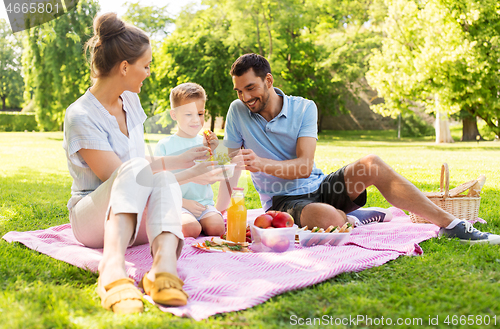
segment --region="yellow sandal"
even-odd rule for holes
[[[188,296],[186,292],[182,288],[184,283],[181,279],[174,275],[166,272],[155,273],[155,281],[151,282],[147,277],[147,272],[143,277],[139,285],[139,287],[143,288],[146,294],[152,297],[153,301],[160,304],[171,306],[182,306],[187,304]]]
[[[106,309],[111,310],[115,313],[120,314],[138,313],[143,312],[142,294],[136,287],[133,280],[129,278],[123,278],[115,281],[103,287],[101,286],[99,277],[97,291],[101,299],[101,305]]]

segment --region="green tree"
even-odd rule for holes
[[[499,118],[500,112],[500,64],[498,60],[500,56],[499,42],[500,30],[500,5],[495,0],[479,1],[431,0],[423,1],[401,0],[386,0],[389,11],[384,24],[385,37],[381,51],[375,51],[370,63],[370,70],[367,75],[368,80],[385,100],[385,103],[373,107],[379,112],[395,116],[401,112],[410,111],[415,104],[423,104],[429,112],[436,112],[438,107],[451,114],[466,111],[473,119],[477,116],[485,120],[488,125],[496,134],[500,134]]]
[[[350,112],[345,106],[345,99],[350,98],[357,100],[357,95],[364,84],[362,81],[368,68],[368,61],[372,50],[381,47],[381,33],[377,27],[386,11],[386,9],[380,1],[321,0],[323,1],[311,1],[314,6],[309,10],[314,23],[309,25],[314,48],[322,54],[310,63],[304,63],[304,65],[315,68],[314,80],[315,84],[308,97],[316,101],[319,108],[319,130],[321,131],[323,118],[327,116]]]
[[[317,103],[320,114],[320,126],[323,116],[345,112],[344,97],[353,94],[356,80],[362,77],[367,68],[367,61],[371,48],[379,46],[379,34],[373,32],[365,25],[369,20],[376,21],[366,14],[372,4],[366,0],[358,5],[346,0],[251,0],[247,1],[231,0],[208,0],[203,3],[206,8],[194,13],[187,12],[176,21],[177,30],[167,39],[163,49],[170,66],[165,66],[164,75],[175,79],[163,85],[173,86],[178,83],[199,78],[209,72],[217,76],[215,93],[222,94],[222,85],[227,85],[228,90],[232,89],[227,73],[232,62],[239,56],[245,53],[254,52],[266,57],[271,63],[276,87],[281,88],[288,94],[298,95],[312,99]],[[225,93],[221,99],[224,107],[213,112],[224,116],[228,103],[236,97],[233,92]],[[220,55],[214,58],[213,54],[206,52],[207,48]]]
[[[331,46],[319,39],[319,28],[328,14],[323,11],[326,6],[321,6],[315,1],[284,0],[280,1],[264,0],[252,0],[243,2],[236,0],[215,0],[205,2],[215,8],[220,8],[229,22],[228,35],[224,43],[236,51],[238,56],[250,52],[258,53],[268,59],[272,67],[276,86],[288,94],[298,95],[315,100],[320,113],[319,120],[319,128],[325,114],[333,114],[343,111],[343,96],[347,91],[343,80],[335,76],[332,61],[325,63],[328,57],[328,51]],[[325,34],[331,33],[331,29],[322,29]]]
[[[158,101],[159,107],[158,111],[166,111],[170,108],[169,97],[170,90],[180,83],[189,82],[194,82],[203,86],[207,93],[206,109],[211,119],[211,127],[213,131],[216,116],[225,116],[231,101],[235,99],[231,80],[228,75],[232,63],[237,56],[224,42],[228,32],[227,28],[229,23],[224,17],[223,13],[217,8],[208,8],[194,13],[187,11],[183,12],[176,21],[176,30],[165,40],[161,46],[156,72],[158,72],[159,93],[163,96]]]
[[[462,46],[466,46],[460,57],[452,58],[449,67],[442,71],[442,75],[448,77],[450,94],[448,96],[448,102],[460,108],[464,126],[463,139],[470,140],[475,139],[477,128],[474,117],[481,117],[496,135],[500,137],[500,64],[499,60],[500,56],[500,2],[491,0],[477,1],[456,1],[440,0],[441,7],[446,9],[450,17],[450,24],[457,26],[463,39]]]
[[[90,71],[83,50],[83,46],[93,33],[92,28],[93,18],[98,12],[98,3],[93,0],[83,0],[78,3],[77,8],[52,21],[26,31],[23,59],[26,86],[25,97],[27,102],[33,96],[37,121],[43,130],[51,130],[62,129],[62,125],[66,108],[85,92],[90,85]]]
[[[141,90],[140,96],[141,104],[149,118],[156,114],[155,113],[159,100],[166,96],[159,93],[158,85],[157,64],[159,61],[159,55],[161,43],[165,37],[169,34],[169,28],[172,27],[173,20],[167,10],[167,6],[160,7],[156,6],[142,6],[139,2],[133,3],[128,2],[123,5],[127,7],[127,11],[121,18],[125,21],[144,30],[150,36],[153,54],[152,55],[153,60],[150,72],[150,77],[144,81]]]
[[[140,2],[126,2],[123,6],[127,7],[127,11],[121,18],[126,21],[143,30],[155,40],[161,40],[169,34],[169,29],[173,22],[173,20],[168,12],[168,6],[148,6],[140,5]]]
[[[0,97],[2,104],[2,109],[4,110],[8,108],[20,108],[23,98],[24,84],[21,72],[22,65],[19,59],[22,51],[21,43],[19,37],[12,33],[10,27],[4,19],[0,19]]]

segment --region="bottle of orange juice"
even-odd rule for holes
[[[247,210],[245,206],[245,200],[244,195],[243,188],[234,188],[231,198],[230,206],[227,210],[227,240],[235,242],[246,242],[246,236]]]

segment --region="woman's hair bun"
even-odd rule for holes
[[[126,25],[122,20],[118,18],[116,13],[110,12],[111,13],[106,13],[98,17],[94,22],[94,34],[99,37],[101,43],[105,42],[105,41],[110,39],[123,33],[126,31]]]
[[[89,39],[85,46],[85,52],[90,51],[91,76],[95,78],[108,75],[117,64],[125,60],[132,65],[143,54],[150,45],[149,38],[145,32],[136,27],[126,23],[119,18],[116,13],[111,12],[100,15],[94,19],[94,36]]]

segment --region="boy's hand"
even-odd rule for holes
[[[195,217],[199,217],[206,209],[206,207],[199,203],[193,200],[183,199],[182,206],[184,208],[190,211]]]
[[[209,130],[205,130],[203,133],[204,137],[203,145],[208,146],[212,149],[212,151],[216,149],[218,147],[219,143],[219,141],[216,134],[213,132]]]

